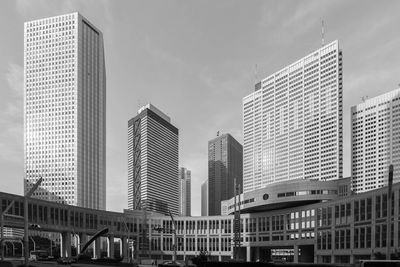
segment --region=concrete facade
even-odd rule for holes
[[[154,106],[152,104],[148,104],[138,110],[138,115],[128,121],[128,208],[134,210],[144,210],[162,213],[167,215],[170,212],[175,215],[179,215],[179,131],[171,122],[170,118]]]
[[[229,199],[234,196],[235,191],[234,184],[236,178],[236,183],[242,187],[243,165],[243,148],[241,144],[229,134],[223,134],[209,141],[208,146],[208,215],[221,215],[221,201]]]
[[[324,263],[322,262],[352,263],[360,259],[374,258],[377,253],[385,254],[389,243],[386,237],[388,230],[386,226],[388,213],[387,187],[354,195],[341,196],[324,202],[279,209],[262,212],[241,214],[242,238],[240,255],[244,259],[250,261],[273,259],[285,259],[289,261]],[[136,257],[150,256],[155,259],[172,259],[172,233],[160,233],[153,228],[158,227],[172,229],[171,217],[153,213],[144,214],[140,211],[125,210],[120,213],[83,208],[29,198],[29,223],[41,225],[40,231],[46,231],[83,236],[91,236],[104,227],[110,228],[107,236],[121,239],[122,253],[126,255],[128,240],[135,240]],[[224,216],[188,217],[176,217],[178,245],[178,259],[196,256],[201,251],[208,251],[213,260],[226,260],[232,258],[233,218],[232,214]],[[395,254],[400,243],[399,227],[400,223],[400,183],[393,185],[392,213],[390,252]],[[0,193],[0,202],[3,209],[8,201],[15,200],[16,205],[9,212],[15,215],[22,215],[19,206],[23,200],[22,196]],[[23,228],[22,222],[7,216],[4,222],[6,227]],[[144,252],[142,237],[150,241],[148,252]],[[66,255],[70,252],[65,248],[62,255]],[[146,227],[141,227],[146,220]],[[144,234],[142,229],[149,229]]]
[[[201,186],[201,216],[208,216],[208,179],[204,181]]]
[[[181,167],[179,171],[179,185],[180,201],[179,206],[180,204],[180,215],[183,216],[191,216],[191,171],[185,168]]]

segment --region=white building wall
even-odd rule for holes
[[[337,41],[335,41],[262,80],[260,88],[243,99],[244,164],[243,169],[243,181],[244,192],[251,191],[265,186],[271,183],[295,179],[311,179],[328,180],[342,178],[342,56]]]
[[[366,100],[362,103],[352,107],[351,111],[352,143],[352,187],[353,191],[359,193],[368,191],[382,187],[387,185],[388,169],[390,164],[394,164],[394,183],[400,180],[399,174],[400,162],[400,88],[376,97]]]
[[[64,15],[27,22],[24,26],[24,68],[25,114],[24,119],[25,191],[29,190],[39,177],[44,177],[41,187],[33,196],[38,198],[91,208],[104,209],[106,204],[105,187],[105,78],[104,51],[102,33],[78,13],[72,13]]]

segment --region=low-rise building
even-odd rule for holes
[[[396,253],[400,243],[399,229],[400,225],[400,183],[394,184],[392,189],[391,210],[388,210],[388,191],[387,187],[359,194],[339,194],[346,191],[343,187],[350,179],[322,182],[319,189],[314,188],[311,181],[306,182],[296,191],[295,185],[283,187],[285,192],[278,190],[268,192],[272,206],[262,206],[258,209],[253,204],[258,202],[256,193],[254,202],[244,203],[240,219],[241,242],[240,257],[248,261],[277,259],[296,262],[335,263],[353,263],[358,260],[374,258],[378,254],[386,254],[388,244],[392,255]],[[156,213],[127,210],[120,212],[113,212],[90,209],[30,198],[28,202],[29,214],[28,219],[30,224],[37,224],[41,226],[39,231],[59,232],[62,237],[62,242],[68,242],[70,234],[79,235],[80,243],[84,242],[86,236],[94,234],[104,228],[108,228],[107,238],[111,239],[120,238],[122,246],[121,253],[125,253],[127,244],[134,244],[136,253],[134,257],[149,257],[166,260],[172,259],[173,251],[173,226],[171,217]],[[207,251],[212,260],[227,260],[233,258],[234,216],[230,215],[190,217],[185,216],[175,217],[177,241],[177,259],[182,260],[196,256],[202,251]],[[23,196],[0,193],[0,202],[3,208],[14,199],[16,205],[8,212],[21,216],[22,210]],[[24,224],[12,217],[7,217],[3,224],[7,227],[22,228]],[[327,190],[338,191],[325,194],[296,194],[308,190]],[[68,246],[64,246],[63,255],[68,255]],[[388,215],[391,219],[391,227],[387,227]],[[292,202],[290,206],[279,204]],[[389,229],[391,239],[387,238]],[[306,200],[315,196],[314,200]]]

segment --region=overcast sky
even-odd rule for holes
[[[2,0],[0,4],[0,158],[0,191],[19,194],[23,193],[23,25],[26,21],[78,11],[104,33],[107,79],[107,209],[117,211],[127,208],[127,121],[136,115],[138,107],[150,102],[171,117],[172,122],[179,130],[179,165],[192,170],[192,215],[200,215],[200,185],[207,177],[207,142],[216,136],[217,131],[231,134],[242,144],[242,98],[253,91],[255,78],[255,64],[258,64],[258,77],[263,78],[321,47],[321,18],[325,21],[325,43],[338,39],[343,52],[344,89],[344,176],[350,176],[350,107],[361,102],[363,96],[373,97],[397,88],[400,81],[400,1],[235,1],[231,0],[221,1],[106,1]]]

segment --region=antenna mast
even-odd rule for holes
[[[322,18],[322,24],[321,33],[322,41],[322,45],[323,47],[325,43],[324,38],[325,32],[324,25],[324,21]]]
[[[259,65],[255,64],[255,84],[259,83],[258,82],[258,66]]]

